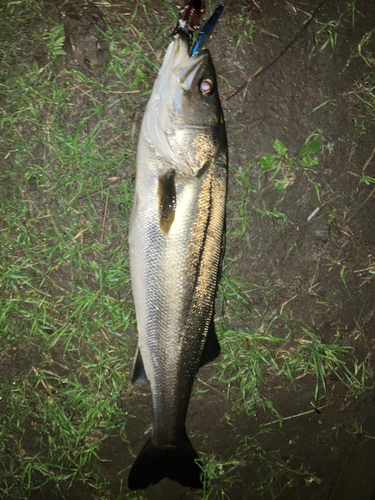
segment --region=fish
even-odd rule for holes
[[[135,190],[129,228],[129,246],[131,281],[137,321],[138,341],[131,377],[131,383],[150,383],[154,415],[151,435],[135,459],[128,477],[128,487],[132,490],[144,489],[166,477],[188,487],[202,489],[202,466],[186,432],[185,422],[194,381],[200,367],[213,360],[220,354],[220,346],[215,332],[214,319],[214,305],[221,264],[225,218],[228,168],[227,138],[214,65],[208,49],[197,50],[194,56],[190,56],[189,37],[183,32],[175,34],[167,50],[144,114],[138,143]]]

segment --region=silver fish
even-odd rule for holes
[[[136,312],[139,339],[132,375],[132,383],[149,381],[151,389],[154,413],[154,418],[151,436],[137,457],[130,472],[128,484],[130,489],[143,489],[167,477],[184,485],[197,488],[202,487],[198,457],[186,434],[185,421],[194,379],[200,367],[218,356],[220,348],[215,332],[213,317],[224,226],[227,183],[227,141],[223,114],[220,103],[214,66],[208,50],[200,50],[195,56],[189,56],[188,38],[181,33],[176,35],[168,48],[144,115],[138,145],[136,183],[129,235],[131,279]]]

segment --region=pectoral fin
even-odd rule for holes
[[[160,227],[164,234],[168,234],[169,231],[174,221],[175,216],[176,204],[176,189],[174,176],[176,171],[172,170],[167,172],[159,177],[158,191],[159,205],[159,221]]]
[[[137,383],[139,384],[143,384],[144,385],[149,383],[148,379],[147,378],[141,354],[139,347],[137,347],[137,348],[133,365],[131,377],[131,384],[133,385]]]

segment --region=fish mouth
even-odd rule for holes
[[[203,50],[193,57],[189,53],[190,49],[187,35],[184,33],[178,33],[175,36],[167,51],[163,64],[158,76],[158,80],[160,79],[163,86],[168,87],[176,84],[186,91],[190,90],[197,72],[206,58],[208,57],[208,50]]]

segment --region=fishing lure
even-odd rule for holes
[[[205,0],[190,0],[181,11],[179,20],[173,34],[174,35],[180,32],[185,32],[188,36],[190,51],[190,56],[196,55],[203,44],[207,40],[211,34],[219,19],[224,7],[222,4],[218,6],[212,15],[201,30],[200,19],[205,10]],[[197,39],[194,44],[194,33],[199,32]]]

